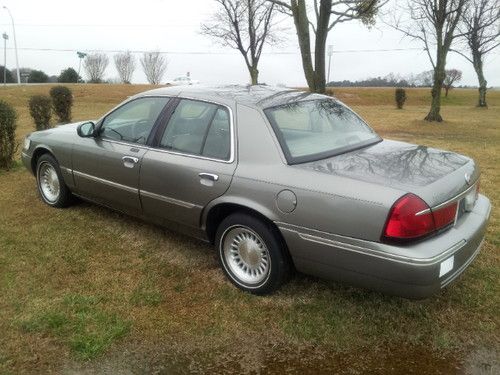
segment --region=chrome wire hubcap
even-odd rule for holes
[[[236,227],[228,231],[225,236],[223,242],[223,247],[225,262],[229,269],[239,281],[249,284],[259,284],[268,277],[270,268],[270,258],[268,249],[262,239],[252,230],[246,227]]]
[[[58,176],[56,171],[52,165],[46,162],[44,162],[39,168],[39,179],[40,189],[45,199],[50,202],[54,202],[58,199],[60,192],[60,184]]]

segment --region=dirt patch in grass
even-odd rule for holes
[[[448,373],[498,368],[500,287],[499,256],[500,157],[497,150],[500,139],[500,106],[481,111],[471,106],[448,106],[443,109],[446,123],[430,125],[421,121],[428,108],[411,104],[402,112],[385,105],[354,106],[382,136],[456,151],[474,157],[483,171],[481,189],[492,201],[494,208],[484,247],[478,258],[460,279],[437,296],[424,301],[409,301],[299,275],[276,294],[268,297],[257,297],[237,291],[222,275],[211,246],[87,203],[80,203],[66,210],[50,209],[38,199],[33,177],[22,168],[0,173],[0,356],[0,373],[175,373],[332,373]],[[101,107],[109,108],[138,88],[134,86],[75,86],[75,118],[99,117]],[[29,131],[31,126],[22,112],[19,136]],[[37,92],[47,88],[36,86]]]

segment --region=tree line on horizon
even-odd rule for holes
[[[431,87],[433,83],[433,69],[416,74],[402,75],[390,73],[383,77],[379,76],[353,81],[349,80],[335,81],[331,81],[327,83],[327,87],[385,87],[416,88]],[[477,86],[470,86],[464,85],[460,86],[456,85],[462,80],[463,72],[457,69],[447,69],[444,84],[444,86],[446,97],[451,89],[456,87],[463,88],[477,88]]]
[[[25,78],[25,83],[76,83],[85,82],[75,69],[70,67],[61,71],[60,76],[48,76],[44,71],[27,68],[20,68],[20,75]],[[160,84],[166,71],[168,64],[168,59],[156,50],[151,52],[144,52],[142,56],[139,60],[144,73],[149,83],[155,85]],[[105,72],[109,64],[109,57],[104,53],[95,52],[93,53],[84,54],[83,67],[88,78],[87,83],[98,83],[111,82],[105,80]],[[130,51],[126,51],[114,55],[113,60],[121,83],[130,84],[135,70],[137,66],[135,57]],[[6,83],[16,83],[16,71],[10,71],[6,69]],[[0,76],[3,77],[4,67],[0,65]]]

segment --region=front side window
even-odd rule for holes
[[[163,97],[148,97],[138,99],[127,103],[110,114],[105,118],[100,129],[101,138],[140,144],[145,144],[154,125],[161,112],[170,99]]]
[[[168,124],[160,142],[160,147],[165,149],[183,153],[202,156],[215,159],[228,160],[230,157],[230,118],[228,110],[218,105],[194,100],[182,99],[178,105]]]
[[[321,159],[342,153],[380,141],[381,139],[370,127],[353,112],[343,105],[331,99],[317,99],[319,100],[302,101],[286,104],[264,110],[274,129],[289,163],[293,164]]]

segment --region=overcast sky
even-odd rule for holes
[[[217,45],[199,33],[201,23],[208,20],[215,7],[214,0],[168,0],[116,1],[94,0],[77,1],[63,0],[0,0],[0,5],[8,5],[16,23],[17,40],[20,66],[43,70],[50,75],[58,75],[61,70],[70,66],[78,69],[76,50],[158,50],[168,52],[169,65],[165,78],[174,78],[191,71],[192,77],[206,83],[247,83],[249,79],[242,57],[237,52]],[[420,50],[381,52],[346,52],[350,50],[394,49],[419,48],[419,44],[402,38],[401,34],[379,23],[376,28],[369,30],[359,22],[350,22],[337,27],[329,34],[328,43],[334,45],[335,53],[332,60],[331,80],[353,80],[386,75],[391,72],[405,75],[431,69],[430,63],[425,53]],[[270,84],[305,85],[295,32],[288,19],[281,24],[288,27],[288,39],[279,46],[265,48],[260,65],[260,81]],[[447,68],[457,68],[464,71],[463,84],[477,85],[476,76],[470,64],[460,56],[451,53]],[[9,17],[5,10],[0,8],[0,33],[7,32],[10,36],[7,53],[7,67],[15,69],[15,57],[13,47],[12,30]],[[485,70],[489,85],[500,86],[500,48],[488,58]],[[146,78],[139,67],[132,78],[134,83],[146,82]],[[114,65],[110,62],[105,78],[117,78]],[[70,51],[43,51],[30,49],[49,49]],[[111,62],[113,53],[109,54]]]

